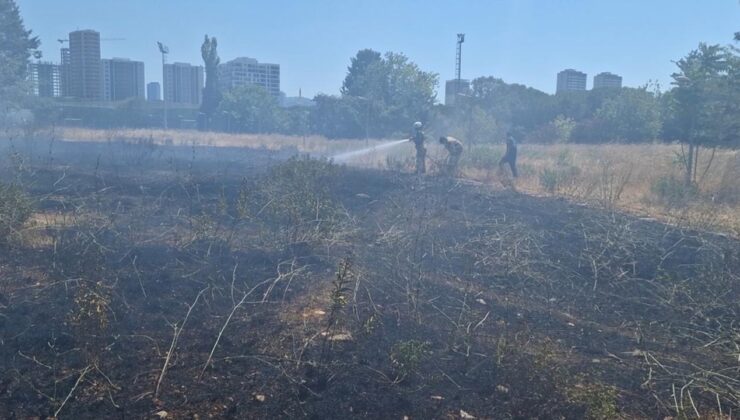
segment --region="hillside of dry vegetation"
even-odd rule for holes
[[[34,210],[24,225],[15,225],[0,255],[0,390],[0,418],[57,416],[61,418],[149,417],[314,418],[503,418],[653,418],[667,416],[730,418],[740,410],[740,244],[738,240],[552,198],[493,190],[484,184],[433,177],[419,178],[398,172],[338,167],[325,161],[289,157],[292,152],[230,148],[161,146],[155,144],[27,142],[9,148],[1,173],[29,197]]]

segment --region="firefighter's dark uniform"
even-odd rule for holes
[[[424,174],[426,171],[425,163],[426,157],[426,149],[424,145],[425,137],[424,132],[420,129],[416,129],[414,133],[410,139],[415,145],[416,151],[416,174]]]
[[[516,178],[518,174],[516,166],[517,152],[517,145],[515,139],[510,134],[507,139],[506,146],[506,150],[505,154],[499,162],[499,166],[503,166],[504,164],[508,163],[511,169],[513,176]]]

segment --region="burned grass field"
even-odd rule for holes
[[[26,224],[9,229],[0,257],[0,417],[7,418],[47,417],[72,418],[209,418],[643,418],[684,417],[731,418],[740,410],[740,247],[736,240],[573,204],[557,198],[539,198],[443,178],[347,168],[276,151],[117,144],[52,143],[19,144],[8,150],[2,173],[29,196],[32,210]]]

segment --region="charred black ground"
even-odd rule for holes
[[[682,231],[664,224],[548,198],[538,198],[455,180],[346,168],[303,158],[288,159],[292,152],[165,147],[150,145],[46,143],[14,145],[2,173],[22,186],[34,199],[37,213],[21,239],[5,246],[0,254],[0,417],[58,416],[74,418],[146,417],[165,410],[170,417],[299,418],[457,418],[467,413],[478,418],[653,418],[671,415],[727,416],[740,410],[740,325],[740,244],[732,239],[706,233]]]

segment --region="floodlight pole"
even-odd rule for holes
[[[456,76],[456,90],[455,94],[457,95],[461,93],[461,61],[462,45],[465,40],[465,34],[459,33],[457,36],[456,62],[456,70],[455,68]]]
[[[159,50],[162,56],[162,64],[163,78],[162,82],[163,106],[164,113],[163,118],[163,126],[166,131],[168,128],[168,110],[167,105],[166,86],[165,82],[166,76],[165,63],[166,65],[166,56],[169,52],[169,48],[165,46],[160,42],[157,42]]]

